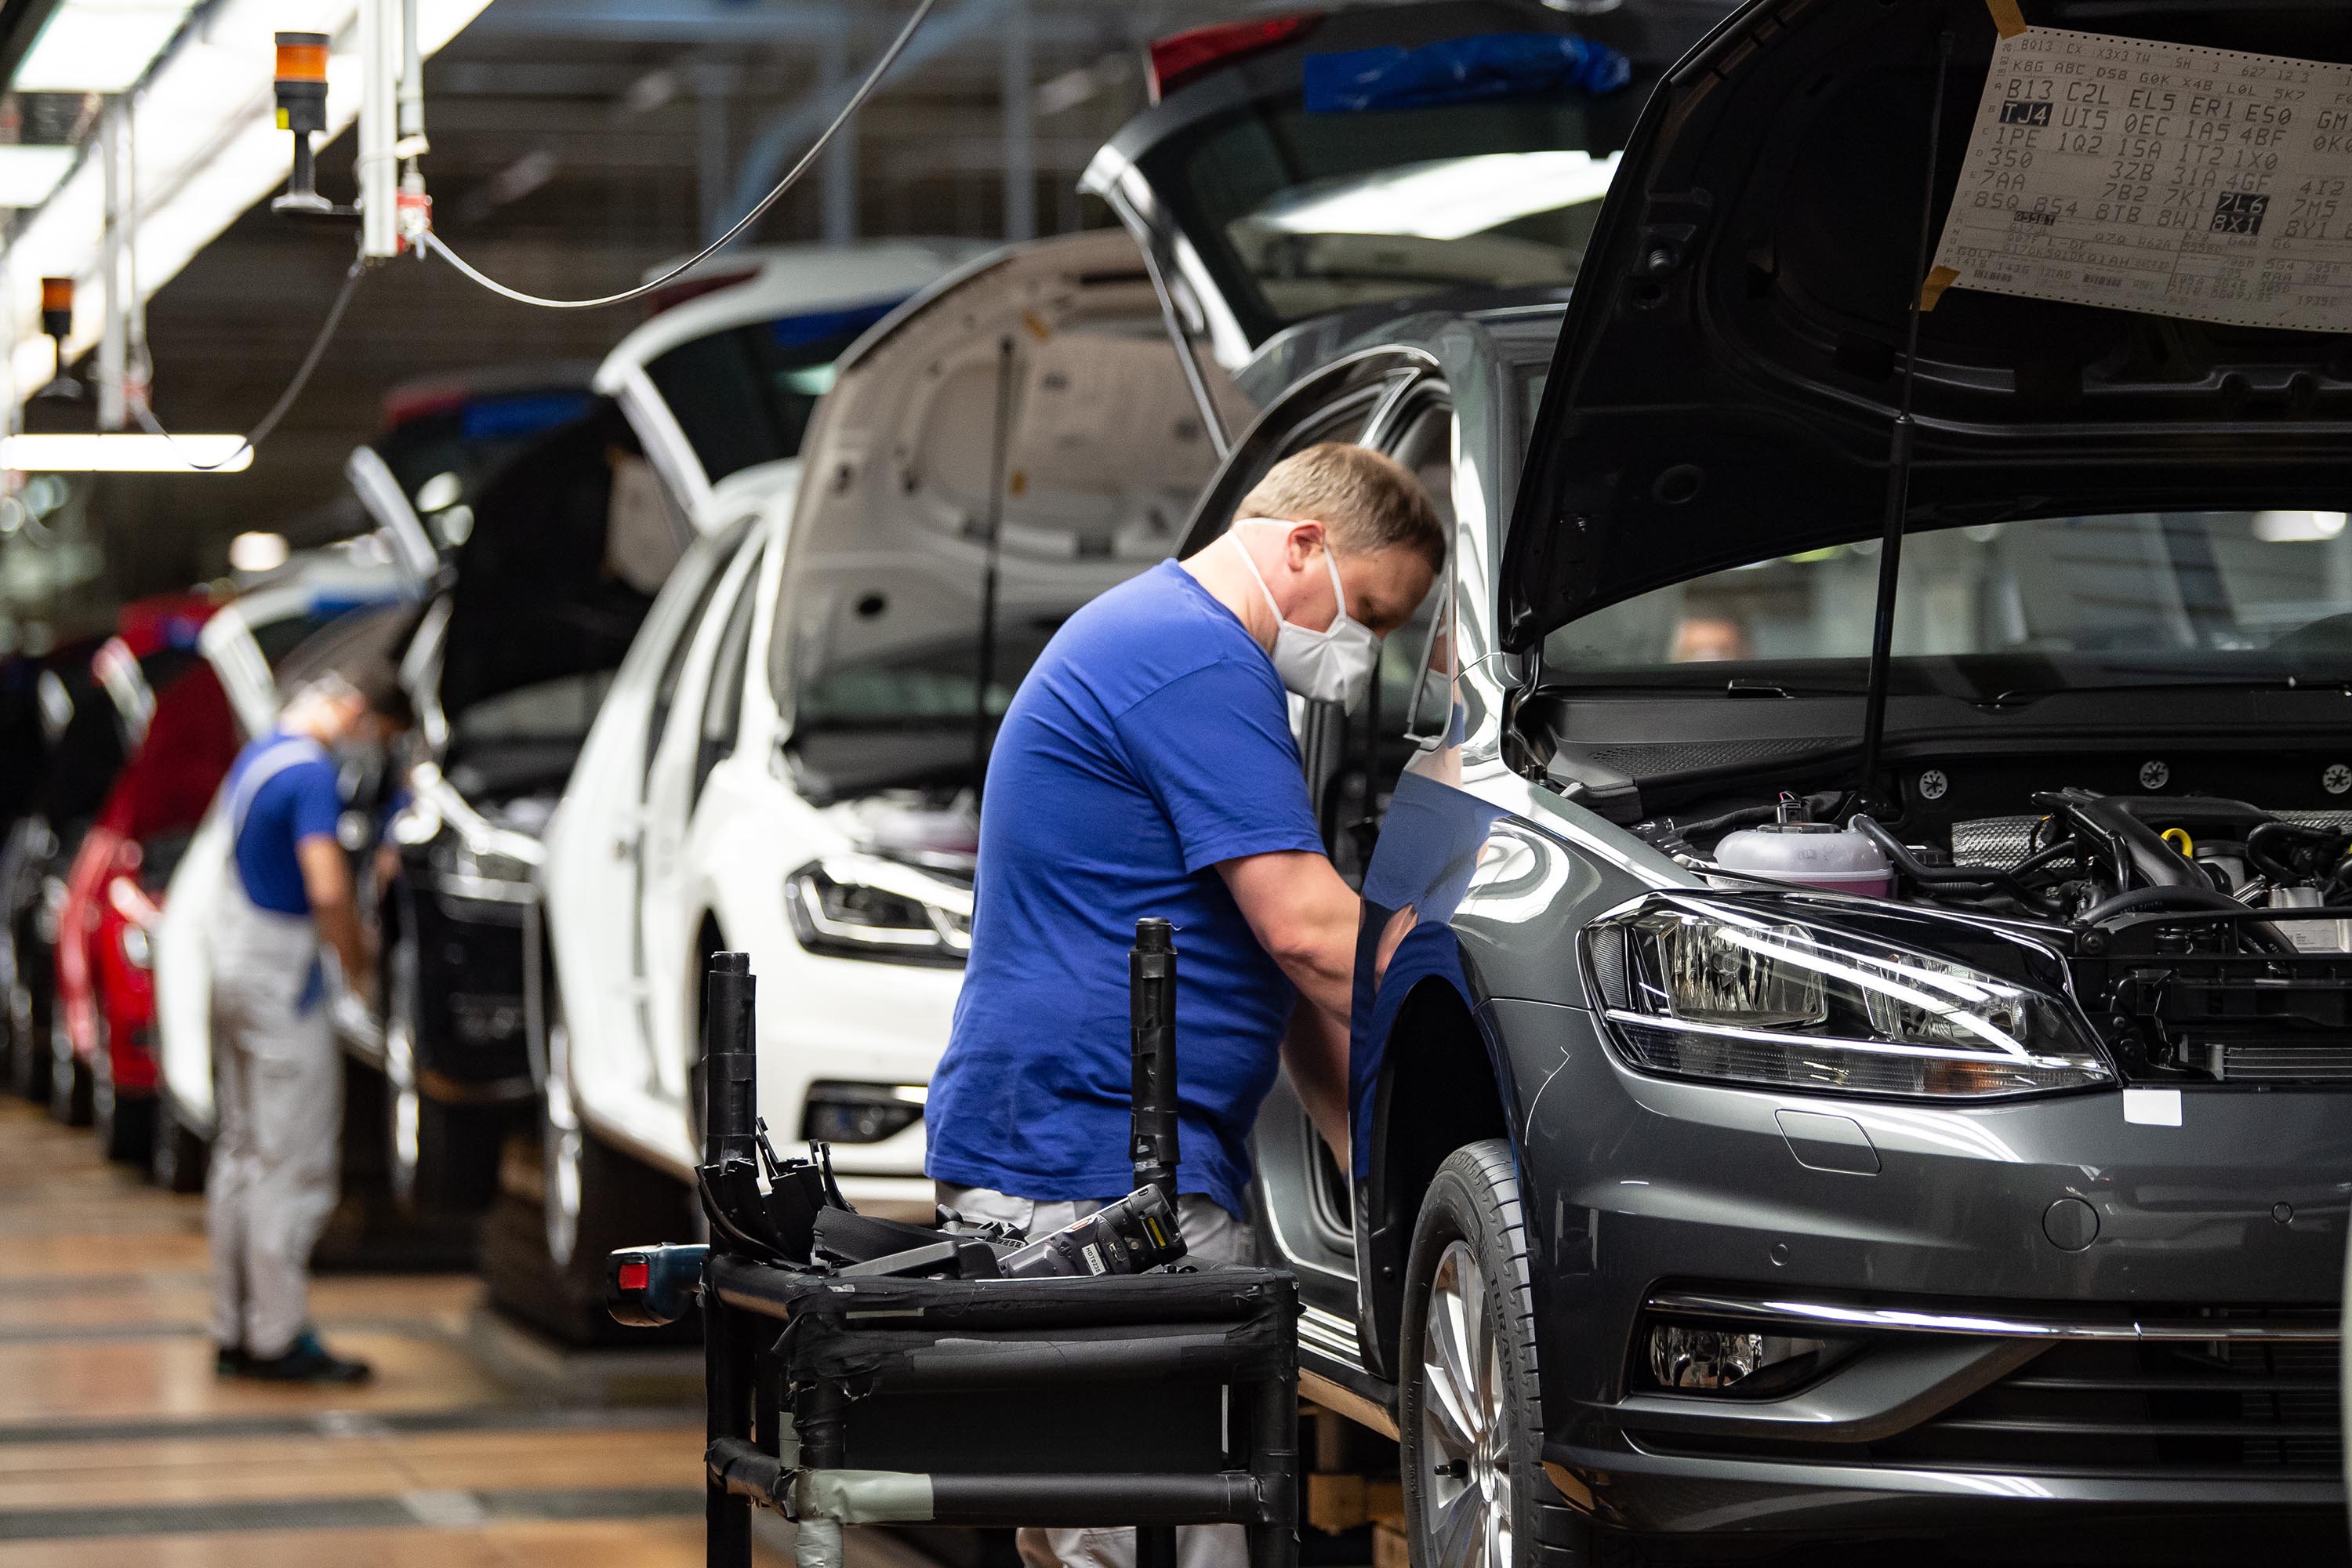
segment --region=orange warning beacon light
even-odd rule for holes
[[[72,277],[43,277],[40,286],[40,308],[43,332],[62,343],[71,332],[76,285]]]
[[[332,208],[315,190],[314,151],[310,137],[326,130],[327,69],[330,40],[326,34],[302,32],[276,33],[276,121],[278,128],[293,133],[293,161],[287,190],[271,203],[273,212],[325,213]]]

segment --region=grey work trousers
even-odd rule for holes
[[[268,1359],[288,1352],[309,1322],[309,1258],[337,1200],[343,1073],[320,977],[316,933],[310,920],[255,909],[231,876],[215,935],[212,1024],[217,1124],[206,1190],[206,1221],[212,1262],[214,1335],[216,1344]]]
[[[1135,1568],[1135,1531],[1108,1528],[1023,1528],[1016,1532],[1016,1545],[1026,1568]],[[1014,1197],[994,1190],[936,1184],[937,1203],[968,1220],[1013,1224],[1034,1240],[1107,1206],[1097,1201],[1045,1201]],[[1202,1194],[1185,1194],[1179,1198],[1179,1220],[1190,1258],[1203,1263],[1249,1264],[1255,1261],[1254,1229]],[[1246,1528],[1234,1524],[1189,1526],[1178,1530],[1178,1568],[1244,1568],[1248,1559]]]

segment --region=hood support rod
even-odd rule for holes
[[[1943,111],[1954,38],[1948,29],[1939,36],[1937,66],[1930,105],[1927,156],[1912,291],[1907,310],[1906,359],[1890,454],[1856,797],[1856,807],[1866,810],[1875,791],[1891,681],[1892,643],[1915,439],[1914,393],[1918,359],[1922,289],[1932,253],[1933,200],[1939,161]]]

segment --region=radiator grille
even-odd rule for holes
[[[2310,1470],[2339,1473],[2342,1460],[2338,1344],[2324,1342],[2069,1343],[2054,1347],[2011,1375],[1891,1441],[1874,1446],[1873,1458],[1886,1461],[1994,1467],[2115,1470]]]

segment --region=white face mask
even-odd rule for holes
[[[1286,690],[1307,700],[1337,702],[1351,709],[1365,696],[1376,668],[1381,640],[1368,627],[1349,617],[1335,559],[1327,545],[1324,552],[1335,595],[1336,615],[1329,627],[1316,631],[1284,618],[1254,558],[1234,534],[1227,534],[1241,552],[1277,622],[1277,632],[1271,656],[1278,676]],[[1237,519],[1233,526],[1295,527],[1295,522],[1274,519]]]

